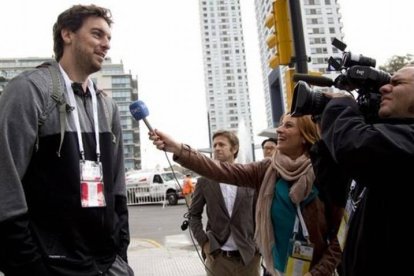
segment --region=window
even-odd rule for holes
[[[312,15],[321,14],[321,9],[305,9],[305,14],[308,15]]]
[[[313,44],[326,44],[326,39],[323,37],[313,37],[315,38],[310,38],[310,42],[311,46]]]
[[[320,5],[320,1],[318,0],[304,0],[304,4],[307,5]]]
[[[312,28],[309,33],[312,34],[324,34],[324,28]]]
[[[319,24],[323,24],[323,22],[322,18],[307,18],[306,20],[308,25],[314,24],[312,25]]]
[[[163,183],[163,182],[160,175],[154,175],[153,182],[156,183]]]

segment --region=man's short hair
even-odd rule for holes
[[[266,142],[272,142],[277,145],[277,140],[274,138],[268,138],[264,140],[261,145],[262,149],[263,149]]]

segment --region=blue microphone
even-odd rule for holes
[[[149,123],[146,118],[149,114],[148,108],[147,107],[143,101],[139,100],[137,100],[130,104],[129,108],[131,113],[135,120],[140,121],[138,120],[143,120],[145,124],[150,131],[151,132],[153,132],[153,129]]]

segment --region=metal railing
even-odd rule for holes
[[[151,193],[150,188],[148,187],[127,187],[127,205],[137,205],[150,204],[159,203],[163,204],[164,208],[167,202],[166,194],[165,192]]]

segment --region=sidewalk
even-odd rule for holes
[[[205,271],[202,262],[201,262],[193,245],[185,242],[180,235],[175,238],[171,236],[167,246],[163,246],[151,240],[137,239],[133,239],[130,244],[128,254],[128,262],[133,269],[136,276],[168,275],[171,276],[177,275],[184,276],[205,276]]]
[[[198,256],[193,245],[184,239],[180,234],[176,236],[170,236],[167,242],[167,247],[161,245],[151,240],[139,239],[133,239],[130,244],[128,254],[128,261],[136,276],[153,276],[165,275],[172,276],[176,275],[183,276],[205,276],[205,271],[203,265]],[[4,274],[0,271],[0,276],[4,276]]]

